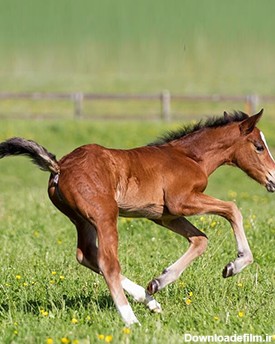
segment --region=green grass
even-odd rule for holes
[[[77,2],[70,0],[61,0],[57,1],[13,0],[9,2],[0,0],[0,92],[80,92],[125,93],[157,93],[167,89],[173,94],[195,94],[274,95],[274,83],[275,23],[273,19],[275,4],[272,0],[250,0],[248,6],[246,1],[194,0],[143,0],[137,1],[121,0],[113,1],[81,0]],[[73,116],[73,102],[57,101],[50,102],[36,101],[0,101],[0,116],[5,116],[32,115],[57,116],[68,119]],[[84,114],[101,116],[113,114],[127,116],[141,114],[153,116],[158,115],[160,106],[158,102],[109,102],[93,101],[84,103]],[[241,109],[245,111],[244,103],[229,103],[209,104],[178,102],[172,101],[172,113],[174,117],[214,112],[219,113],[223,110]],[[264,107],[275,115],[275,105],[260,101],[259,107]]]
[[[0,160],[0,252],[1,256],[0,279],[0,343],[45,343],[51,337],[55,343],[61,343],[61,338],[67,338],[73,343],[105,343],[97,335],[112,336],[112,343],[183,343],[184,333],[227,335],[249,333],[261,335],[274,334],[274,289],[275,285],[273,240],[275,232],[274,208],[275,204],[274,196],[268,193],[238,170],[227,167],[221,168],[210,178],[208,193],[222,199],[235,200],[243,213],[246,232],[255,258],[254,264],[235,277],[225,280],[221,276],[222,269],[236,254],[234,238],[229,225],[225,220],[214,216],[197,216],[191,220],[210,237],[208,250],[187,269],[178,281],[156,295],[163,308],[163,315],[150,314],[144,306],[129,300],[143,327],[133,327],[128,335],[123,332],[123,325],[110,297],[106,286],[102,278],[79,266],[75,259],[76,234],[72,224],[50,204],[46,190],[48,175],[40,171],[24,158],[12,158]],[[0,141],[14,135],[24,136],[38,141],[59,157],[81,144],[95,142],[114,147],[126,148],[144,144],[153,140],[169,126],[159,123],[115,123],[59,121],[16,121],[1,121],[0,132]],[[120,245],[120,259],[123,271],[131,279],[144,286],[183,253],[187,247],[186,240],[145,220],[129,220],[119,219]],[[275,150],[274,123],[264,120],[260,126],[265,133],[271,149]],[[186,304],[187,297],[191,299],[191,305]],[[72,319],[77,319],[77,323],[72,323]]]
[[[217,0],[206,1],[182,0],[165,1],[150,0],[130,1],[126,0],[110,1],[82,0],[77,2],[70,0],[53,1],[15,0],[8,2],[0,0],[0,42],[1,46],[0,67],[0,91],[64,91],[107,92],[155,92],[166,89],[179,93],[224,93],[245,94],[249,93],[274,94],[274,25],[273,15],[275,8],[274,0],[250,0],[249,5],[244,1],[233,0],[228,3]]]
[[[123,333],[123,326],[102,279],[77,264],[75,258],[76,234],[72,224],[49,203],[46,191],[48,175],[40,171],[24,158],[0,160],[0,252],[1,256],[0,293],[0,343],[45,343],[49,337],[59,344],[64,337],[81,344],[105,342],[97,338],[98,334],[113,335],[113,343],[182,343],[184,333],[203,334],[232,334],[237,333],[274,334],[274,244],[274,197],[233,168],[222,168],[210,178],[208,193],[223,199],[235,199],[243,213],[246,232],[255,257],[255,263],[236,277],[225,281],[221,276],[222,269],[236,254],[234,239],[228,224],[218,217],[195,217],[192,222],[207,233],[210,243],[207,252],[187,269],[179,281],[159,293],[156,297],[163,307],[163,315],[150,314],[142,305],[130,301],[143,327],[134,327],[128,335]],[[0,91],[23,92],[55,91],[64,92],[158,92],[166,88],[175,93],[274,94],[274,18],[275,2],[270,0],[232,1],[228,3],[219,0],[203,1],[185,0],[161,1],[95,0],[67,1],[0,0]],[[126,148],[144,144],[153,140],[167,127],[161,123],[130,123],[70,121],[73,112],[71,102],[53,102],[51,111],[60,115],[61,121],[24,121],[0,120],[0,140],[17,135],[37,140],[60,157],[77,146],[89,142],[97,142],[108,146]],[[120,221],[120,255],[123,271],[128,277],[144,286],[186,250],[187,244],[183,239],[144,220]],[[88,113],[156,113],[159,105],[119,105],[115,103],[104,104],[91,102],[84,110]],[[49,113],[48,104],[41,102],[0,102],[1,113]],[[275,146],[274,105],[262,104],[267,111],[261,125],[274,152]],[[172,112],[206,113],[208,104],[173,104]],[[237,107],[232,103],[212,107],[214,114]],[[188,306],[185,302],[191,291],[192,303]]]

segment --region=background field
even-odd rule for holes
[[[242,211],[248,239],[255,257],[255,263],[236,277],[225,281],[221,276],[222,269],[236,254],[234,239],[228,224],[222,219],[211,216],[196,217],[191,220],[208,235],[210,242],[207,252],[186,271],[179,281],[159,293],[157,298],[164,310],[162,316],[151,314],[141,305],[130,302],[143,327],[133,328],[129,334],[123,332],[123,325],[115,310],[106,287],[101,278],[75,263],[76,233],[71,223],[54,209],[47,198],[46,189],[48,175],[38,170],[23,158],[0,160],[0,343],[6,343],[56,343],[104,343],[112,339],[112,343],[182,343],[184,333],[201,334],[275,334],[274,299],[275,277],[274,270],[275,198],[236,169],[222,168],[210,178],[208,193],[226,200],[235,200]],[[79,92],[136,93],[159,92],[168,88],[172,93],[199,94],[274,95],[275,55],[275,2],[271,0],[230,1],[212,0],[154,0],[108,0],[10,1],[0,0],[0,92]],[[177,127],[179,123],[135,122],[71,121],[71,103],[51,103],[54,113],[60,114],[60,120],[35,121],[0,119],[0,141],[12,136],[21,136],[36,140],[60,157],[77,146],[89,142],[95,142],[113,147],[126,148],[145,144],[153,140],[165,130]],[[124,274],[144,286],[186,250],[187,244],[183,239],[144,220],[120,220],[120,257]],[[148,113],[155,111],[155,106],[110,102],[89,105],[89,112]],[[183,105],[175,102],[173,111],[191,112],[198,114],[222,114],[223,110],[243,109],[243,104],[233,103],[216,104],[211,107],[205,103]],[[48,103],[0,101],[0,113],[6,113],[11,107],[16,114],[31,111],[39,115],[48,111]],[[275,155],[275,105],[259,103],[266,109],[261,125],[271,149]]]
[[[255,93],[274,94],[273,78],[275,70],[274,61],[275,44],[273,14],[275,10],[275,3],[271,0],[230,1],[230,5],[226,1],[212,0],[180,0],[164,1],[148,0],[133,1],[119,0],[115,1],[64,0],[54,1],[14,0],[10,1],[0,0],[0,43],[1,47],[0,62],[0,91],[37,91],[132,92],[155,92],[164,89],[184,93]]]

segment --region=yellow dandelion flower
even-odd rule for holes
[[[236,198],[237,196],[237,192],[231,190],[228,192],[228,196],[232,198]]]
[[[112,342],[113,338],[113,336],[111,335],[107,335],[105,338],[105,342],[108,343]]]
[[[104,340],[105,338],[106,337],[102,334],[98,334],[97,336],[99,340]]]
[[[189,298],[188,297],[185,301],[186,305],[190,305],[192,302],[193,301]]]
[[[193,292],[191,291],[188,293],[190,297],[193,296]]]
[[[53,285],[55,284],[55,281],[54,280],[50,280],[50,282],[49,283]]]
[[[212,221],[210,225],[211,228],[214,228],[217,224],[217,222],[216,221]]]
[[[19,274],[14,277],[18,280],[22,279],[21,278],[21,274],[20,276]]]
[[[244,225],[245,229],[250,229],[252,227],[250,223],[248,222],[247,221]]]
[[[13,335],[18,335],[18,331],[16,330],[15,329],[13,333],[15,334]]]
[[[217,320],[218,322],[219,318],[218,316],[214,316],[213,318],[216,322]]]
[[[239,311],[238,313],[238,317],[242,318],[242,316],[243,318],[245,314],[244,311]]]
[[[126,327],[124,327],[122,331],[124,334],[130,334],[131,332],[130,328]]]
[[[46,340],[46,344],[53,344],[54,342],[52,338],[47,338]]]
[[[79,344],[79,341],[76,339],[75,338],[72,342],[72,344]]]
[[[34,231],[33,233],[34,237],[38,238],[40,235],[40,233],[38,231]]]
[[[27,287],[25,286],[28,286],[28,284],[29,283],[25,282],[24,281],[23,286]]]
[[[56,275],[58,273],[56,271],[52,271],[51,273],[52,275]]]
[[[70,342],[70,340],[66,337],[62,337],[60,341],[61,341],[62,344],[69,344]]]
[[[78,322],[79,321],[75,318],[72,318],[71,321],[72,324],[77,324]]]
[[[62,243],[62,240],[59,240],[58,238],[57,243],[59,245],[63,244]]]
[[[62,275],[59,276],[60,280],[62,280],[62,281],[66,278]]]
[[[50,314],[48,312],[43,310],[41,313],[42,316],[46,317]]]
[[[241,288],[243,287],[243,284],[240,282],[236,285]]]
[[[275,334],[271,336],[271,340],[274,341],[275,341]]]

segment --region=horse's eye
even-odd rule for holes
[[[258,143],[254,143],[255,149],[256,147],[256,152],[258,153],[262,153],[264,150],[264,146],[260,143],[256,142]]]

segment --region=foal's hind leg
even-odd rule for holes
[[[98,261],[97,257],[98,253],[97,242],[97,235],[95,227],[87,221],[82,219],[83,220],[77,222],[76,226],[78,234],[78,241],[77,248],[76,257],[79,263],[89,268],[97,273],[101,273],[98,265]],[[161,307],[159,303],[142,287],[133,282],[124,276],[120,274],[121,284],[124,290],[130,295],[138,302],[145,304],[150,310],[157,313],[161,312]]]
[[[96,221],[98,237],[98,264],[107,284],[114,302],[120,314],[126,325],[130,325],[134,323],[139,323],[124,293],[121,282],[120,265],[118,259],[118,236],[116,224],[117,220],[117,212],[103,216]]]
[[[150,294],[153,294],[165,287],[167,285],[175,281],[192,261],[199,256],[204,252],[207,246],[207,239],[206,235],[199,230],[188,221],[184,218],[175,218],[175,219],[156,221],[159,224],[185,237],[189,241],[190,245],[186,253],[173,264],[163,271],[163,273],[158,277],[152,280],[148,285],[147,289]]]
[[[87,224],[81,229],[78,225],[78,232],[80,233],[78,237],[78,249],[77,256],[79,261],[87,267],[94,268],[103,275],[109,289],[115,305],[126,325],[130,325],[134,323],[139,323],[124,293],[121,281],[120,266],[118,258],[118,244],[117,221],[118,209],[116,203],[110,198],[107,199],[99,197],[90,202],[86,202],[83,198],[78,203],[78,211],[81,215],[92,227],[96,228],[96,232],[98,239],[98,247],[96,247],[96,235],[87,235],[88,241],[85,242],[85,234],[89,228]],[[94,254],[91,254],[87,248],[94,250]],[[104,210],[107,204],[108,209]],[[83,252],[87,254],[82,256]],[[96,207],[92,205],[96,203]]]
[[[123,278],[120,273],[120,268],[117,255],[118,243],[116,222],[118,213],[117,204],[111,199],[107,199],[97,198],[92,201],[97,206],[92,206],[91,199],[85,194],[76,193],[73,198],[69,193],[68,198],[75,200],[74,209],[65,202],[66,197],[61,192],[57,193],[55,186],[50,184],[49,191],[49,196],[56,207],[67,216],[69,217],[76,226],[78,233],[78,244],[76,257],[79,263],[89,268],[98,273],[103,274],[115,304],[125,323],[128,325],[138,322],[126,297],[123,290],[121,281]],[[107,203],[108,207],[107,215],[102,211]],[[98,248],[96,244],[98,235]]]
[[[92,270],[97,273],[100,273],[100,269],[99,269],[97,256],[98,250],[96,242],[97,238],[97,235],[95,227],[87,221],[81,218],[76,224],[77,231],[78,235],[78,238],[76,254],[77,261],[82,265]]]
[[[135,299],[135,301],[145,304],[150,310],[156,313],[161,313],[162,309],[161,310],[161,305],[154,299],[152,295],[149,294],[149,292],[139,285],[138,285],[127,278],[121,275],[121,281],[123,289]]]

